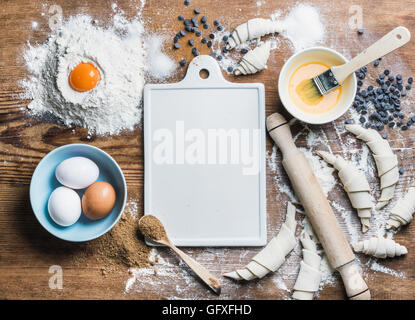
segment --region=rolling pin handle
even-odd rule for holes
[[[295,151],[296,149],[288,122],[282,115],[278,113],[274,113],[267,117],[266,124],[268,132],[272,138],[279,149],[285,154],[290,151]]]
[[[346,290],[347,295],[350,300],[370,300],[371,298],[370,292],[368,287],[361,275],[358,266],[352,261],[347,264],[342,266],[337,269],[341,276]]]

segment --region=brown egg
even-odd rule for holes
[[[85,192],[82,198],[82,209],[84,213],[89,219],[93,220],[97,220],[103,218],[109,214],[114,206],[116,199],[116,194],[113,187],[107,182],[99,181],[101,182],[96,182],[89,186]]]

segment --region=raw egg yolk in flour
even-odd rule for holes
[[[332,109],[339,101],[342,91],[342,87],[340,86],[327,94],[316,99],[306,99],[306,97],[301,90],[303,89],[302,84],[306,81],[312,81],[311,79],[317,76],[330,68],[330,66],[321,62],[316,61],[306,63],[300,66],[294,71],[289,80],[289,94],[296,107],[305,112],[313,114],[322,114]]]
[[[88,91],[93,89],[101,79],[101,76],[98,68],[91,63],[87,62],[87,63],[82,62],[75,67],[71,72],[69,76],[69,83],[72,89],[79,92],[83,92]]]

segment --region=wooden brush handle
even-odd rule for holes
[[[334,75],[336,79],[340,84],[344,82],[347,77],[355,71],[375,60],[384,56],[385,55],[409,42],[411,35],[408,29],[402,26],[401,26],[394,29],[390,32],[377,41],[368,48],[362,52],[357,56],[347,63],[340,66],[336,66],[331,68]]]
[[[267,128],[270,135],[281,151],[283,156],[282,162],[297,196],[301,202],[310,221],[322,245],[332,267],[339,271],[341,275],[349,298],[370,298],[368,287],[358,271],[357,267],[354,262],[355,257],[346,238],[341,230],[337,220],[312,170],[308,161],[303,153],[297,149],[293,141],[290,129],[288,124],[284,117],[278,113],[274,113],[267,118]]]

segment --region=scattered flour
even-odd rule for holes
[[[328,196],[329,192],[332,190],[336,183],[336,181],[333,175],[334,169],[330,166],[324,161],[322,160],[309,149],[299,148],[305,155],[311,166],[313,172],[314,172],[317,179],[319,183],[322,188],[325,195]]]
[[[147,46],[148,68],[149,67],[148,72],[151,77],[158,80],[163,80],[171,76],[176,69],[177,65],[170,57],[162,52],[163,44],[167,37],[158,35],[154,35],[147,38],[146,40]]]
[[[394,270],[384,266],[380,265],[377,261],[373,261],[370,266],[370,269],[377,272],[381,272],[387,274],[397,277],[401,278],[405,278],[406,276],[404,272],[398,272]]]

